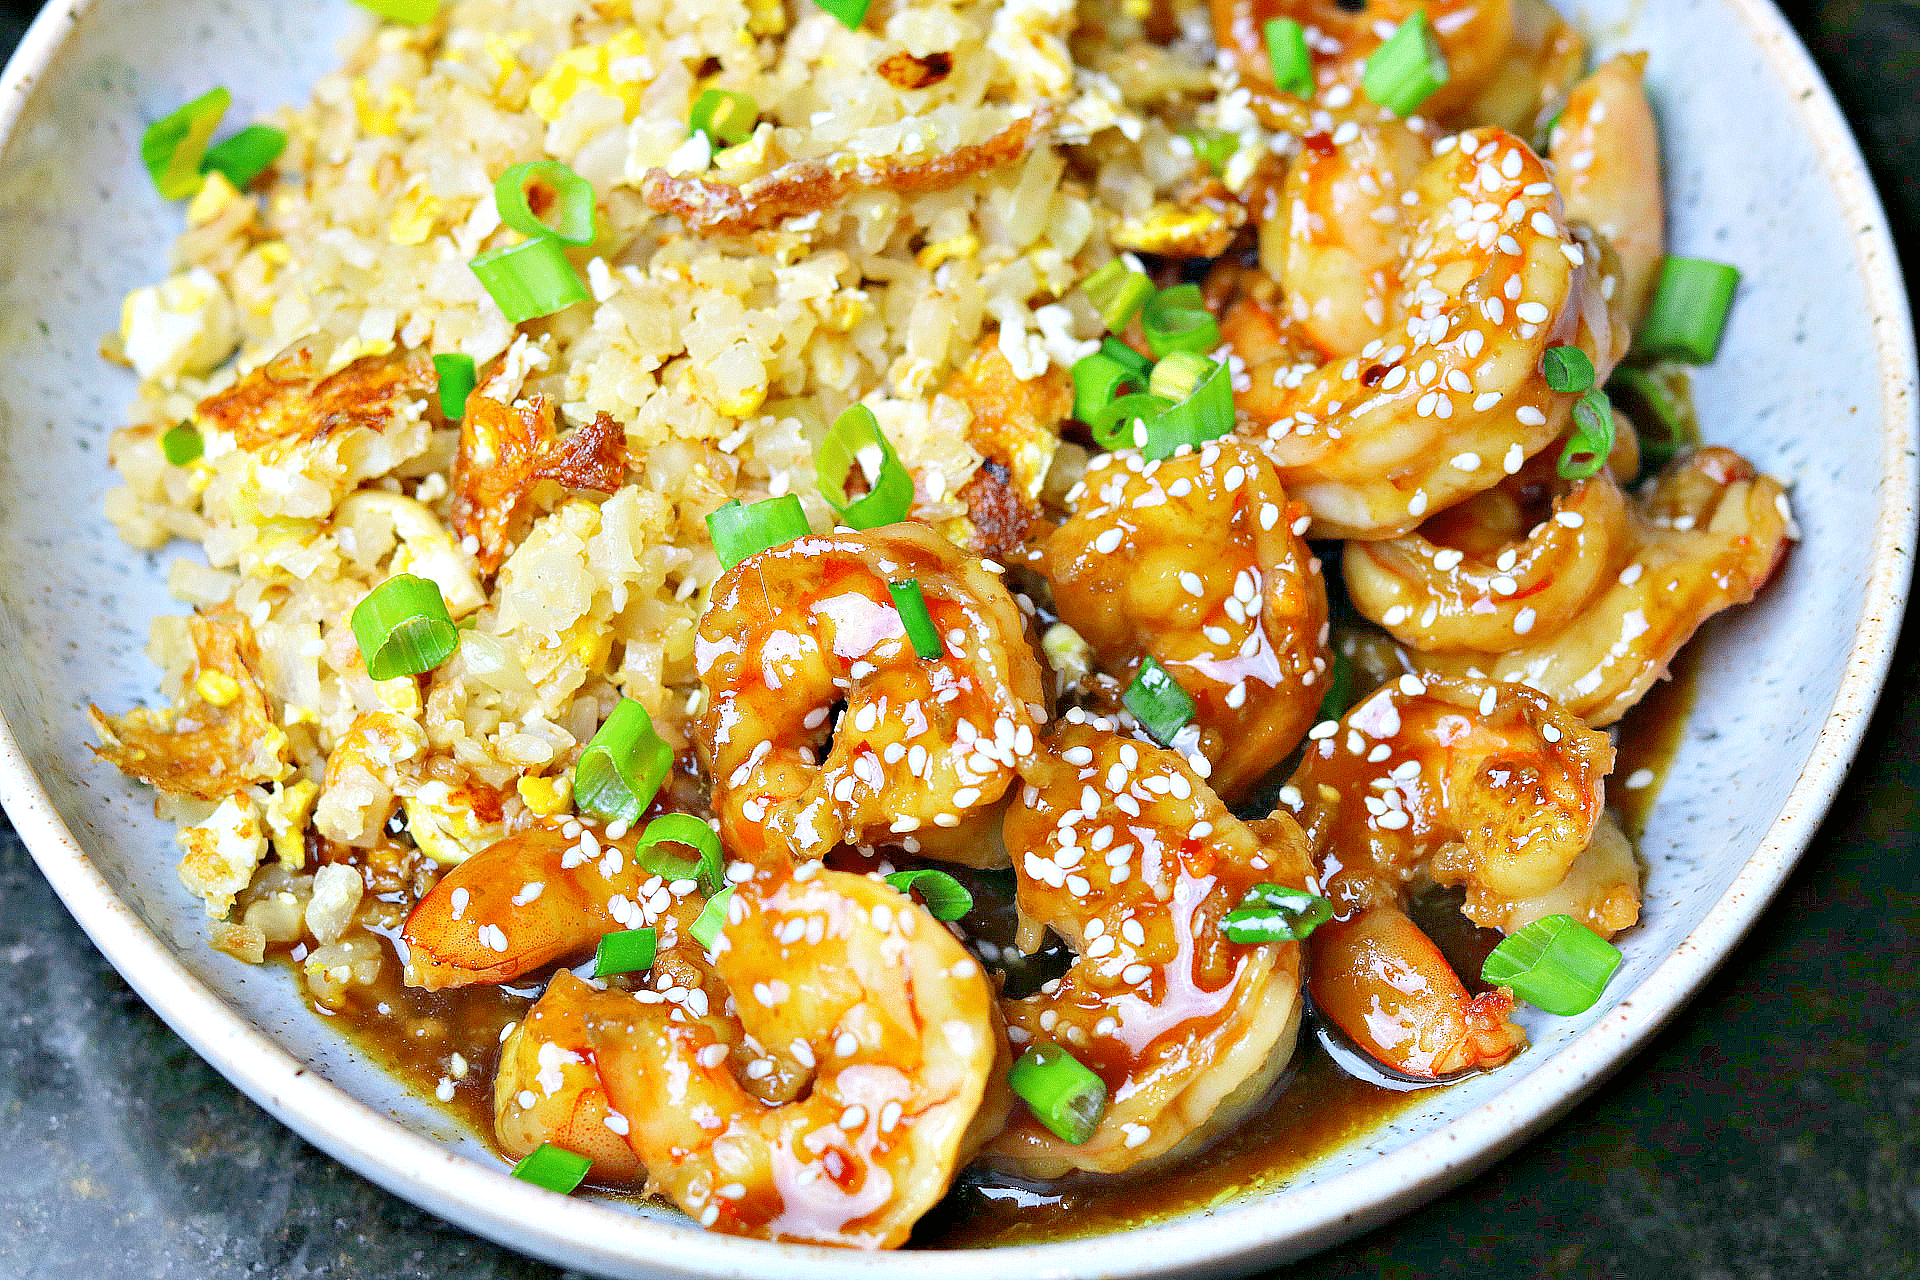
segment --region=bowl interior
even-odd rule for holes
[[[1804,539],[1765,598],[1703,634],[1697,705],[1640,847],[1650,870],[1643,924],[1621,940],[1627,959],[1602,1005],[1580,1018],[1531,1021],[1535,1047],[1509,1068],[1423,1100],[1268,1198],[1150,1249],[1117,1240],[1003,1254],[996,1272],[1144,1274],[1251,1249],[1293,1253],[1347,1231],[1528,1127],[1619,1058],[1691,988],[1778,883],[1829,796],[1882,672],[1905,581],[1911,493],[1910,349],[1904,309],[1878,212],[1839,119],[1776,15],[1749,0],[1650,5],[1624,0],[1585,6],[1585,26],[1601,47],[1647,47],[1666,146],[1673,251],[1735,262],[1746,275],[1720,360],[1695,379],[1706,438],[1732,446],[1791,485]],[[303,95],[337,60],[336,41],[359,20],[347,0],[242,4],[201,0],[93,0],[28,84],[0,163],[0,359],[12,374],[0,383],[0,705],[18,753],[0,748],[0,793],[84,924],[184,1035],[297,1128],[368,1174],[482,1230],[546,1255],[633,1275],[738,1267],[740,1274],[961,1271],[964,1258],[837,1259],[730,1242],[726,1252],[677,1227],[637,1229],[631,1209],[536,1205],[528,1190],[468,1165],[431,1196],[397,1165],[424,1150],[323,1088],[280,1095],[268,1081],[293,1078],[233,1018],[257,1028],[287,1055],[403,1129],[498,1168],[479,1141],[356,1055],[307,1009],[279,969],[252,969],[207,949],[200,909],[175,881],[172,830],[152,817],[150,797],[90,755],[87,701],[115,709],[153,698],[154,670],[141,653],[151,618],[181,609],[164,591],[164,566],[182,547],[147,555],[122,546],[101,514],[109,434],[122,423],[133,382],[97,355],[127,289],[161,278],[181,210],[157,200],[135,153],[143,124],[218,82],[235,90],[234,121]],[[666,1240],[688,1251],[662,1261]]]

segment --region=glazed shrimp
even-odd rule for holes
[[[1442,140],[1414,186],[1414,220],[1397,273],[1406,283],[1390,312],[1387,338],[1373,340],[1354,357],[1311,368],[1272,360],[1249,368],[1250,388],[1238,396],[1243,432],[1259,441],[1276,466],[1281,483],[1313,510],[1315,537],[1396,537],[1435,512],[1489,486],[1561,435],[1575,397],[1551,391],[1539,369],[1547,347],[1572,343],[1587,353],[1604,379],[1625,346],[1626,333],[1610,315],[1600,290],[1601,263],[1597,245],[1568,229],[1546,169],[1524,142],[1501,130],[1477,130]]]
[[[1403,1074],[1428,1079],[1497,1064],[1524,1043],[1524,1034],[1505,1022],[1512,998],[1498,992],[1472,997],[1400,907],[1410,887],[1420,878],[1466,889],[1465,915],[1480,924],[1503,925],[1515,919],[1517,905],[1560,887],[1593,840],[1604,806],[1604,777],[1614,758],[1609,740],[1532,689],[1463,680],[1425,680],[1409,674],[1383,687],[1316,735],[1281,800],[1307,831],[1323,890],[1342,918],[1311,937],[1314,1001],[1364,1052]]]
[[[1564,102],[1566,95],[1585,69],[1587,50],[1583,38],[1547,0],[1513,0],[1513,32],[1505,56],[1465,115],[1475,123],[1496,125],[1532,138],[1537,135],[1554,108]]]
[[[1046,691],[1021,613],[1000,579],[924,524],[906,523],[868,532],[803,538],[747,559],[719,579],[699,629],[695,656],[706,699],[695,733],[713,780],[712,804],[731,855],[752,862],[821,858],[839,843],[898,844],[973,865],[1005,865],[996,842],[999,803],[1046,715]],[[916,579],[946,651],[936,659],[917,658],[889,592],[889,582]]]
[[[1341,87],[1358,96],[1367,56],[1381,43],[1383,34],[1424,8],[1449,66],[1449,80],[1421,108],[1422,116],[1447,120],[1475,98],[1501,65],[1513,26],[1512,0],[1368,0],[1359,6],[1332,0],[1210,0],[1217,45],[1233,51],[1242,77],[1272,92],[1273,76],[1263,34],[1264,23],[1274,18],[1292,18],[1308,30],[1319,98],[1333,100],[1330,90]]]
[[[1149,654],[1166,666],[1195,700],[1200,750],[1210,764],[1213,788],[1232,798],[1282,760],[1308,727],[1324,691],[1317,686],[1327,667],[1325,589],[1314,556],[1295,528],[1307,513],[1289,500],[1258,450],[1229,438],[1184,455],[1144,465],[1137,455],[1100,455],[1091,462],[1075,512],[1046,543],[1046,566],[1059,616],[1089,642],[1099,666],[1125,685]]]
[[[1574,88],[1553,130],[1550,145],[1570,221],[1588,224],[1611,244],[1620,260],[1620,278],[1609,299],[1633,332],[1644,320],[1664,255],[1664,204],[1658,130],[1643,84],[1646,53],[1616,55]]]
[[[897,1247],[923,1213],[945,1194],[956,1171],[1006,1115],[1006,1043],[985,973],[944,927],[884,883],[807,864],[773,888],[755,879],[738,887],[710,969],[732,997],[727,1011],[694,1018],[670,1002],[609,994],[595,1003],[587,1025],[602,1085],[614,1109],[629,1124],[628,1141],[656,1188],[709,1229],[770,1239],[866,1248]],[[730,1023],[737,1038],[777,1047],[813,1069],[806,1096],[772,1106],[744,1086],[763,1060],[735,1052],[722,1026]]]
[[[1310,869],[1299,830],[1285,815],[1254,830],[1231,815],[1176,753],[1135,742],[1092,722],[1061,723],[1045,750],[1021,766],[1026,785],[1006,817],[1006,843],[1014,852],[1022,918],[1050,927],[1072,946],[1078,957],[1064,975],[1031,998],[1003,1002],[1014,1044],[1060,1042],[1107,1083],[1111,1105],[1085,1145],[1067,1144],[1023,1112],[988,1149],[988,1159],[1028,1177],[1055,1177],[1076,1170],[1110,1174],[1177,1157],[1233,1123],[1263,1095],[1291,1054],[1299,1022],[1301,966],[1298,944],[1239,945],[1225,939],[1220,920],[1259,882],[1303,886]]]
[[[614,1112],[601,1085],[585,1020],[602,993],[564,969],[557,971],[545,992],[504,1039],[494,1085],[495,1136],[504,1155],[515,1161],[547,1142],[592,1159],[591,1179],[599,1185],[637,1185],[645,1182],[646,1172],[626,1140],[627,1120]]]
[[[1402,662],[1413,670],[1443,674],[1480,673],[1500,682],[1521,682],[1546,693],[1593,726],[1612,725],[1645,695],[1688,639],[1711,615],[1752,600],[1776,572],[1796,531],[1784,489],[1728,449],[1707,446],[1671,464],[1652,481],[1629,508],[1626,534],[1612,542],[1598,586],[1556,630],[1537,626],[1521,612],[1514,623],[1529,643],[1497,653],[1431,653],[1402,648]]]

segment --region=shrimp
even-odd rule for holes
[[[1784,489],[1727,448],[1706,446],[1668,465],[1628,508],[1624,533],[1585,553],[1607,566],[1588,596],[1557,620],[1529,616],[1524,604],[1509,624],[1527,643],[1498,652],[1432,652],[1402,647],[1399,660],[1407,669],[1436,674],[1480,674],[1499,682],[1520,682],[1546,693],[1592,726],[1616,723],[1666,672],[1668,664],[1708,617],[1752,600],[1776,572],[1796,531]],[[1389,593],[1372,583],[1355,594],[1380,604]],[[1423,646],[1435,642],[1429,634],[1413,633],[1409,642]],[[1379,618],[1396,617],[1390,605]],[[1404,625],[1395,634],[1409,640]]]
[[[1449,66],[1449,80],[1420,107],[1422,116],[1448,120],[1474,99],[1501,66],[1513,27],[1513,0],[1371,0],[1359,5],[1332,0],[1212,0],[1211,9],[1216,42],[1224,50],[1232,50],[1243,78],[1272,92],[1273,76],[1263,32],[1266,21],[1276,18],[1292,18],[1310,31],[1318,96],[1329,101],[1336,86],[1358,94],[1367,58],[1390,30],[1424,8]]]
[[[1549,139],[1570,221],[1589,224],[1619,254],[1619,280],[1609,298],[1632,332],[1644,321],[1664,256],[1664,205],[1658,129],[1642,83],[1647,54],[1619,54],[1574,87]]]
[[[1404,534],[1428,515],[1483,490],[1563,434],[1575,396],[1551,391],[1540,369],[1549,346],[1575,344],[1590,357],[1603,380],[1625,348],[1626,335],[1601,296],[1602,261],[1597,244],[1568,229],[1546,167],[1522,141],[1502,130],[1484,128],[1442,140],[1413,186],[1412,219],[1396,274],[1406,283],[1389,312],[1388,336],[1371,341],[1354,357],[1311,368],[1280,357],[1249,367],[1250,388],[1237,396],[1244,434],[1257,441],[1275,464],[1282,485],[1312,509],[1314,536],[1376,539]]]
[[[548,1141],[592,1160],[591,1179],[599,1185],[640,1185],[646,1180],[646,1171],[625,1139],[627,1120],[614,1112],[599,1079],[585,1020],[602,993],[564,969],[557,971],[545,992],[504,1039],[494,1085],[494,1133],[503,1154],[516,1161]]]
[[[1076,512],[1047,541],[1046,566],[1060,618],[1089,642],[1101,667],[1124,683],[1148,655],[1164,664],[1195,701],[1200,749],[1210,764],[1214,790],[1232,798],[1285,758],[1310,724],[1323,691],[1315,686],[1328,667],[1326,595],[1315,558],[1296,528],[1307,512],[1287,497],[1259,451],[1231,437],[1191,453],[1143,465],[1137,455],[1102,455],[1092,460]]]
[[[578,959],[591,951],[606,932],[651,925],[697,889],[692,880],[670,882],[645,870],[633,856],[635,835],[606,840],[575,820],[560,828],[540,827],[509,836],[450,870],[414,907],[401,932],[407,947],[406,982],[429,991],[511,981],[557,961]]]
[[[1511,999],[1494,992],[1472,998],[1433,947],[1400,911],[1403,898],[1420,877],[1466,889],[1464,915],[1478,923],[1502,926],[1516,919],[1516,904],[1560,887],[1593,840],[1604,810],[1604,779],[1615,754],[1608,739],[1544,696],[1522,686],[1403,676],[1367,697],[1341,720],[1316,727],[1306,757],[1281,795],[1284,808],[1300,820],[1315,855],[1321,889],[1335,904],[1341,923],[1317,930],[1311,939],[1315,1001],[1361,1048],[1385,1065],[1413,1077],[1432,1078],[1499,1063],[1525,1039],[1503,1021]]]
[[[1303,886],[1311,869],[1299,828],[1285,815],[1251,826],[1234,818],[1177,754],[1123,738],[1097,719],[1063,722],[1043,751],[1021,766],[1026,785],[1006,816],[1006,844],[1014,851],[1021,916],[1054,929],[1078,954],[1068,972],[1030,998],[1003,1002],[1014,1043],[1058,1041],[1107,1083],[1111,1104],[1089,1141],[1069,1145],[1023,1113],[987,1148],[987,1159],[1027,1177],[1054,1177],[1076,1170],[1111,1174],[1179,1157],[1238,1120],[1267,1090],[1292,1053],[1300,1015],[1301,960],[1298,943],[1243,945],[1227,941],[1220,922],[1258,882]]]
[[[913,903],[881,882],[807,863],[786,879],[756,878],[737,887],[710,971],[731,996],[725,1012],[696,1016],[668,1001],[607,993],[591,1010],[586,1025],[602,1085],[654,1187],[711,1230],[770,1239],[866,1248],[892,1248],[904,1241],[916,1220],[946,1193],[956,1171],[1003,1121],[1011,1100],[1003,1085],[1009,1055],[986,973],[949,932]],[[805,1095],[772,1106],[744,1086],[766,1060],[731,1049],[726,1027],[738,1038],[776,1047],[813,1070]]]
[[[696,641],[696,662],[707,697],[694,734],[713,781],[712,801],[728,851],[748,862],[818,859],[840,843],[897,844],[970,865],[1006,865],[996,843],[999,803],[1046,716],[1046,687],[1019,608],[997,577],[924,524],[802,538],[746,559],[716,583]],[[917,580],[945,651],[936,659],[917,658],[889,592],[889,582]]]
[[[1583,38],[1547,0],[1513,0],[1513,34],[1502,62],[1465,114],[1473,123],[1498,125],[1529,137],[1536,136],[1554,107],[1560,104],[1585,67],[1587,51]]]

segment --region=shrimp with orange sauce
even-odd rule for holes
[[[1514,0],[1512,37],[1499,66],[1464,113],[1474,123],[1496,125],[1530,137],[1536,136],[1586,68],[1587,48],[1584,39],[1548,0]]]
[[[493,1109],[496,1139],[504,1156],[517,1161],[547,1142],[591,1159],[590,1177],[598,1185],[625,1186],[644,1184],[646,1172],[624,1137],[629,1122],[613,1110],[601,1085],[585,1020],[603,993],[563,968],[555,973],[543,994],[504,1038],[495,1077]]]
[[[1465,889],[1464,915],[1477,923],[1503,928],[1516,921],[1516,906],[1560,888],[1596,837],[1604,808],[1604,778],[1614,761],[1610,741],[1544,696],[1521,686],[1405,675],[1374,692],[1339,720],[1315,727],[1306,757],[1281,795],[1284,810],[1298,818],[1313,850],[1321,891],[1333,901],[1338,919],[1311,935],[1312,989],[1316,1005],[1370,1057],[1410,1077],[1435,1078],[1498,1064],[1525,1043],[1524,1034],[1505,1020],[1513,999],[1500,991],[1471,996],[1436,948],[1405,916],[1402,903],[1413,886],[1425,880]],[[1628,901],[1603,894],[1587,920],[1608,935],[1638,918],[1637,870]]]
[[[998,577],[924,524],[904,523],[877,530],[805,537],[745,559],[716,582],[696,641],[696,664],[707,697],[694,734],[712,778],[712,804],[731,855],[756,864],[822,857],[838,844],[897,844],[970,865],[1005,865],[996,841],[1000,802],[1047,714],[1047,693],[1022,613]],[[917,657],[888,586],[909,579],[917,581],[944,651],[935,659]]]
[[[1222,796],[1234,797],[1286,757],[1308,727],[1322,697],[1321,678],[1328,669],[1326,592],[1316,560],[1297,529],[1306,509],[1290,501],[1259,451],[1230,437],[1161,461],[1143,463],[1137,454],[1097,456],[1088,468],[1074,514],[1053,533],[1046,546],[1046,569],[1060,618],[1088,641],[1100,666],[1124,685],[1149,655],[1163,664],[1195,701],[1200,751],[1211,765],[1210,784]]]
[[[1575,396],[1550,389],[1540,368],[1551,346],[1577,345],[1604,379],[1625,350],[1627,334],[1602,297],[1603,250],[1584,230],[1569,227],[1547,168],[1523,141],[1499,129],[1480,129],[1442,139],[1414,182],[1397,276],[1405,283],[1387,313],[1386,336],[1369,341],[1356,355],[1314,367],[1293,362],[1286,354],[1248,366],[1248,390],[1236,393],[1243,435],[1258,442],[1273,461],[1283,486],[1312,509],[1314,536],[1370,539],[1399,536],[1428,516],[1494,484],[1564,433]]]
[[[866,1248],[896,1248],[987,1136],[999,1129],[1012,1100],[1005,1088],[1008,1047],[986,973],[950,933],[914,902],[879,881],[804,863],[789,877],[761,876],[737,886],[708,966],[730,1000],[693,1011],[653,993],[599,993],[584,1019],[606,1101],[625,1124],[632,1153],[650,1174],[650,1185],[711,1230],[776,1240]],[[748,1040],[806,1068],[805,1089],[771,1102],[748,1086],[767,1071],[769,1059],[741,1048]]]
[[[1544,692],[1596,727],[1612,724],[1643,698],[1694,632],[1714,613],[1751,601],[1777,570],[1796,531],[1784,488],[1729,450],[1709,445],[1669,464],[1616,519],[1604,502],[1569,505],[1576,494],[1603,492],[1612,484],[1605,470],[1558,500],[1546,532],[1535,522],[1538,503],[1519,492],[1472,504],[1457,517],[1380,549],[1348,548],[1346,565],[1350,590],[1358,607],[1396,635],[1402,667],[1424,673],[1479,674],[1500,682],[1521,682]],[[1501,568],[1508,554],[1543,555],[1552,546],[1568,554],[1540,561],[1547,578],[1531,587],[1550,607],[1504,590],[1520,581]],[[1490,561],[1494,573],[1483,596],[1477,583]],[[1556,586],[1550,572],[1556,564],[1568,577]],[[1587,524],[1587,513],[1609,517]]]
[[[1646,53],[1617,55],[1574,87],[1549,139],[1569,221],[1588,224],[1615,250],[1619,260],[1619,280],[1608,300],[1634,332],[1646,316],[1665,252],[1665,209],[1658,130],[1643,84]]]
[[[987,1149],[988,1160],[1027,1177],[1056,1177],[1075,1170],[1111,1174],[1177,1158],[1231,1126],[1261,1099],[1292,1053],[1301,1012],[1299,943],[1239,945],[1226,939],[1221,920],[1260,882],[1302,887],[1311,869],[1299,829],[1286,815],[1251,825],[1234,818],[1177,753],[1143,744],[1084,718],[1062,722],[1042,751],[1021,765],[1025,787],[1006,815],[1006,844],[1015,855],[1018,904],[1024,920],[1050,927],[1078,954],[1066,973],[1029,998],[1002,1001],[1014,1045],[1058,1042],[1105,1081],[1111,1103],[1086,1143],[1068,1144],[1022,1111]]]

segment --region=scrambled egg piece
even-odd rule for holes
[[[468,784],[457,788],[438,780],[426,783],[402,798],[409,833],[420,850],[442,866],[455,866],[505,838],[506,830],[501,817],[501,803],[497,793]]]
[[[1072,411],[1074,394],[1070,377],[1055,365],[1036,378],[1020,380],[1000,348],[995,335],[988,335],[945,388],[947,393],[966,405],[972,416],[966,433],[968,442],[983,456],[1000,461],[1007,469],[1014,488],[1030,503],[1038,500],[1059,444],[1059,426]]]
[[[559,56],[548,70],[529,90],[528,106],[548,124],[558,122],[569,100],[585,89],[592,88],[622,103],[625,119],[631,121],[639,110],[646,83],[641,74],[644,64],[634,62],[646,52],[645,42],[637,30],[627,29],[601,44],[576,47]]]
[[[1143,214],[1125,219],[1111,232],[1110,241],[1116,248],[1177,257],[1212,257],[1225,252],[1245,218],[1242,212],[1238,218],[1218,203],[1183,205],[1160,200]]]
[[[254,801],[242,792],[226,797],[204,821],[181,829],[175,838],[185,852],[179,867],[180,880],[194,893],[203,898],[210,917],[223,918],[231,911],[236,895],[248,886],[269,845]]]
[[[393,358],[363,357],[328,375],[317,367],[311,350],[303,345],[252,371],[228,389],[206,399],[198,406],[197,415],[209,427],[231,433],[239,447],[255,451],[279,441],[306,442],[358,428],[379,432],[399,418],[412,403],[435,393],[438,378],[426,357]]]
[[[234,305],[223,284],[207,269],[197,266],[158,285],[134,290],[122,303],[121,342],[125,357],[144,381],[204,375],[224,362],[239,345],[240,338]]]
[[[298,869],[304,865],[306,851],[305,832],[311,818],[318,792],[318,785],[308,779],[303,779],[293,785],[275,788],[264,806],[263,815],[276,857],[289,869]]]

